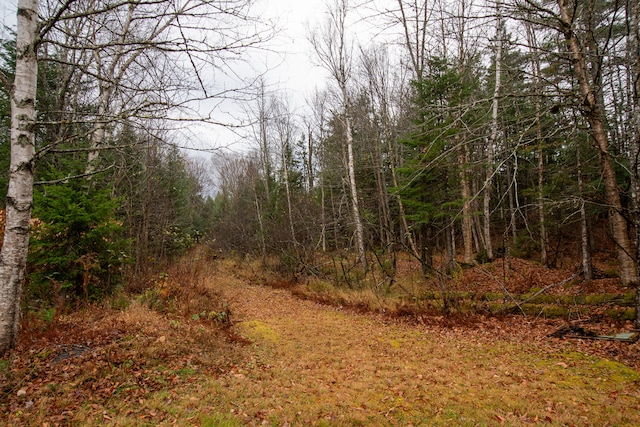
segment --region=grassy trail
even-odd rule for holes
[[[53,324],[32,323],[14,353],[0,362],[0,426],[192,426],[207,427],[252,426],[568,426],[640,426],[640,373],[632,367],[592,355],[605,347],[612,356],[616,350],[635,351],[640,343],[622,347],[600,342],[582,343],[546,338],[551,325],[525,317],[460,319],[426,318],[423,325],[321,305],[294,297],[288,290],[266,287],[267,274],[258,267],[226,259],[215,260],[192,256],[128,305],[120,308],[89,307],[59,316]],[[227,315],[230,306],[233,326],[225,331]]]
[[[499,338],[483,331],[413,325],[355,313],[296,299],[288,291],[247,284],[246,280],[211,281],[231,302],[238,332],[251,340],[246,361],[212,383],[208,393],[200,401],[201,409],[217,407],[217,415],[201,420],[208,425],[363,425],[485,426],[504,425],[640,426],[640,375],[634,370],[618,363],[569,351],[558,353],[544,344]]]

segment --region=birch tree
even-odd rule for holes
[[[38,39],[38,7],[37,0],[18,0],[16,44],[16,65],[14,82],[11,88],[11,147],[10,176],[6,202],[6,216],[4,240],[0,254],[0,354],[4,353],[14,345],[17,340],[20,317],[20,300],[26,265],[33,194],[36,111],[36,98],[38,63],[37,59]]]
[[[366,251],[364,240],[364,229],[360,213],[358,189],[355,174],[352,121],[350,115],[350,105],[349,84],[352,72],[352,68],[349,43],[346,32],[348,9],[349,11],[347,0],[336,0],[335,6],[328,11],[328,19],[325,25],[317,32],[311,35],[310,40],[319,62],[331,75],[333,81],[337,86],[341,112],[340,116],[344,131],[344,137],[347,153],[346,175],[349,189],[352,214],[355,230],[356,248],[360,265],[366,270],[367,266]]]
[[[33,200],[34,169],[36,160],[55,150],[62,140],[46,141],[36,150],[34,146],[36,126],[36,95],[38,63],[42,58],[74,69],[83,87],[77,87],[75,97],[84,104],[64,104],[68,116],[56,123],[45,123],[41,125],[59,125],[63,123],[89,123],[94,126],[89,134],[85,130],[64,137],[66,141],[86,140],[89,135],[93,145],[87,159],[87,174],[95,171],[94,160],[107,128],[122,122],[133,123],[155,118],[167,121],[214,121],[209,113],[197,113],[189,109],[195,101],[229,98],[238,93],[236,89],[207,87],[204,80],[205,74],[228,72],[232,66],[234,55],[264,40],[264,27],[249,15],[250,0],[234,0],[215,5],[206,0],[174,2],[166,0],[118,1],[67,0],[59,2],[43,2],[39,11],[37,0],[20,0],[18,5],[17,58],[15,77],[12,87],[11,169],[7,196],[6,229],[0,260],[0,354],[14,346],[19,322],[19,306],[29,240],[29,222]],[[135,22],[150,32],[137,39],[142,33],[130,31]],[[184,64],[192,71],[188,80],[179,72]],[[102,31],[109,33],[112,28],[113,34],[92,38]],[[78,147],[75,152],[87,152],[85,147]],[[113,97],[116,92],[119,96],[117,102]],[[88,23],[98,23],[92,28]]]
[[[292,120],[292,115],[284,99],[274,98],[271,102],[271,109],[274,115],[273,124],[276,139],[276,143],[279,149],[281,174],[281,180],[284,184],[287,208],[287,215],[291,241],[294,245],[297,243],[296,234],[293,216],[293,208],[291,182],[290,171],[293,140],[295,137],[296,130]]]
[[[496,5],[495,74],[495,82],[492,102],[491,115],[491,128],[490,135],[487,146],[486,175],[484,184],[483,213],[484,221],[483,226],[484,244],[488,259],[492,260],[494,256],[491,234],[491,196],[493,184],[495,149],[498,144],[499,132],[500,132],[498,118],[499,105],[501,94],[502,70],[503,30],[503,19],[501,13],[501,4],[499,0]]]

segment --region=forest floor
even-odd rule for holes
[[[446,320],[442,315],[392,316],[381,311],[364,313],[338,305],[328,305],[295,296],[291,289],[264,285],[278,283],[278,278],[254,264],[228,259],[213,260],[192,256],[178,269],[160,277],[146,293],[130,302],[114,300],[107,308],[93,306],[48,320],[27,317],[19,346],[13,354],[0,360],[0,425],[236,426],[245,425],[300,426],[495,426],[545,425],[556,426],[640,426],[640,344],[549,337],[564,321],[533,316],[465,315]]]

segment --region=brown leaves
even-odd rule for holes
[[[215,322],[194,318],[193,314],[205,309],[207,298],[218,293],[173,287],[165,296],[181,300],[170,310],[151,310],[147,304],[133,304],[123,312],[92,308],[60,318],[55,330],[45,331],[35,324],[23,334],[19,349],[0,366],[0,425],[65,425],[71,422],[88,425],[128,423],[154,425],[175,423],[204,424],[199,415],[204,408],[214,408],[226,417],[246,424],[312,425],[321,421],[340,424],[451,425],[472,419],[488,425],[569,424],[570,419],[586,414],[601,422],[609,416],[600,410],[603,402],[615,408],[632,407],[637,394],[626,395],[623,388],[629,381],[618,366],[602,365],[581,353],[600,354],[626,361],[638,352],[637,344],[572,341],[546,336],[562,322],[515,316],[496,317],[480,315],[453,317],[424,315],[420,323],[379,315],[363,315],[294,298],[288,290],[256,286],[255,278],[238,279],[237,266],[231,271],[218,271],[206,285],[222,289],[240,318],[235,327],[220,331]],[[262,325],[261,333],[252,335],[251,345],[231,346],[223,339],[229,331],[244,332],[249,325]],[[172,278],[186,284],[186,269]]]
[[[87,419],[109,422],[114,415],[109,408],[114,403],[128,407],[132,418],[144,419],[156,424],[166,419],[168,415],[159,410],[147,410],[140,404],[159,391],[174,390],[189,386],[200,373],[214,373],[226,369],[226,362],[233,352],[215,325],[206,325],[188,318],[170,319],[134,304],[124,312],[93,308],[60,317],[53,331],[48,331],[33,323],[26,322],[22,341],[2,366],[0,373],[0,425],[65,425],[78,417],[79,411]]]

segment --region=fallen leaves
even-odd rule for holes
[[[637,390],[625,391],[626,375],[613,360],[637,360],[638,344],[571,341],[546,336],[558,326],[558,321],[509,316],[499,318],[490,316],[397,318],[379,314],[361,315],[293,297],[290,290],[257,286],[255,272],[242,273],[236,266],[230,271],[219,268],[209,285],[222,291],[239,320],[220,331],[215,323],[193,317],[193,306],[202,311],[203,301],[191,305],[182,301],[180,313],[150,310],[147,306],[133,305],[123,312],[93,308],[61,317],[55,331],[31,330],[0,374],[2,389],[0,425],[68,425],[72,420],[89,425],[108,424],[204,424],[202,412],[213,407],[225,416],[211,419],[250,424],[307,425],[326,423],[333,425],[452,425],[461,424],[516,425],[537,424],[568,425],[584,413],[598,421],[608,422],[609,416],[601,408],[606,405],[621,411],[613,415],[625,426],[623,408],[635,408],[627,420],[638,421]],[[183,295],[208,295],[212,293],[188,291]],[[607,356],[606,363],[588,355]],[[238,335],[242,331],[252,340]]]
[[[155,408],[145,408],[145,402],[152,396],[190,387],[193,382],[201,381],[202,375],[210,378],[227,369],[230,358],[234,357],[234,346],[226,342],[226,334],[216,324],[205,324],[188,319],[181,319],[172,327],[166,327],[172,319],[160,313],[133,304],[125,312],[93,307],[60,317],[52,331],[38,327],[24,331],[22,340],[0,371],[0,425],[66,425],[72,420],[86,420],[87,425],[111,421],[116,413],[126,412],[128,417],[149,420],[156,424],[168,419],[168,414]],[[113,409],[124,407],[123,411]]]

